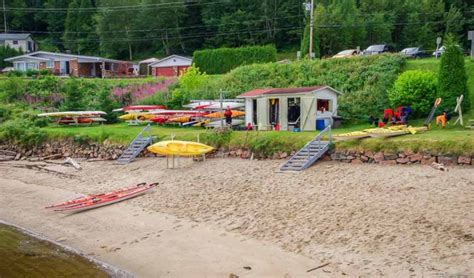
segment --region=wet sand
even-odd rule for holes
[[[141,159],[124,167],[110,162],[82,162],[83,170],[77,171],[70,167],[40,162],[9,162],[0,164],[0,218],[26,227],[81,250],[138,276],[160,276],[179,277],[188,276],[226,277],[231,273],[244,277],[286,277],[359,275],[370,276],[474,275],[474,168],[452,167],[449,172],[438,171],[428,166],[415,165],[407,166],[351,165],[333,162],[322,162],[301,173],[277,173],[281,161],[252,161],[236,159],[211,159],[198,163],[182,159],[181,169],[166,169],[166,159]],[[153,193],[111,206],[79,214],[65,215],[44,211],[43,206],[77,196],[78,193],[95,193],[143,182],[160,182],[159,188]],[[330,264],[308,273],[307,270],[326,263]]]

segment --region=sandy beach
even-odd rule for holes
[[[140,277],[228,277],[231,273],[243,277],[305,277],[378,276],[399,277],[403,276],[474,275],[474,167],[451,167],[447,173],[422,165],[399,166],[353,165],[334,162],[321,162],[301,173],[281,173],[277,171],[282,161],[253,161],[237,159],[210,159],[200,163],[182,159],[180,169],[166,169],[166,160],[161,158],[146,158],[124,166],[116,165],[112,162],[81,162],[82,171],[52,162],[0,162],[0,219],[32,230]],[[44,206],[83,194],[103,192],[140,182],[160,182],[159,188],[153,193],[114,205],[78,214],[67,215],[46,211]],[[308,270],[325,264],[329,264],[310,272]]]

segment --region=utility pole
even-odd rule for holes
[[[3,9],[4,25],[4,32],[7,33],[7,26],[6,13],[5,0],[3,0]]]
[[[314,0],[311,0],[310,9],[310,24],[309,49],[309,58],[312,59],[313,59],[313,41],[314,23]]]

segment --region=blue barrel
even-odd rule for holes
[[[316,122],[316,129],[321,131],[322,130],[326,129],[325,128],[325,120],[323,119],[317,119]]]

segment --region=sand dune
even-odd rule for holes
[[[351,165],[332,162],[322,162],[302,173],[277,173],[280,161],[252,161],[236,159],[212,159],[198,163],[182,159],[181,169],[166,169],[165,159],[143,159],[123,167],[109,162],[83,162],[84,171],[51,164],[43,167],[53,172],[38,173],[38,169],[25,169],[23,163],[16,162],[0,164],[0,174],[9,178],[75,192],[88,193],[100,192],[140,182],[160,182],[160,186],[154,193],[128,201],[127,204],[151,212],[163,213],[250,239],[268,243],[319,262],[330,262],[330,267],[320,274],[335,275],[347,274],[376,276],[439,275],[474,275],[474,168],[452,167],[449,172],[441,172],[422,165],[403,166]]]

